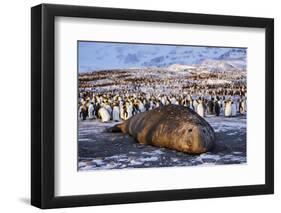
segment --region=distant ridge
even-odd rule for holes
[[[89,42],[82,42],[79,47],[79,72],[86,72],[98,70],[124,69],[128,69],[132,67],[139,68],[153,67],[166,68],[172,66],[176,67],[175,63],[178,66],[197,66],[201,64],[206,66],[211,70],[210,66],[216,65],[219,69],[230,68],[228,69],[237,68],[240,70],[246,68],[246,62],[247,48],[226,48],[204,47],[179,46],[165,45],[148,45],[136,44]]]

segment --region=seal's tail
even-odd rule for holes
[[[106,129],[107,132],[113,133],[122,132],[121,128],[119,127],[121,127],[120,124],[117,124],[112,127]]]

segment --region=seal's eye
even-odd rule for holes
[[[203,129],[203,133],[206,133],[205,129],[204,131]]]
[[[190,148],[192,144],[191,141],[187,141],[187,144]]]
[[[192,129],[189,129],[188,132],[192,132]]]

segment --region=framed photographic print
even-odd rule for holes
[[[274,193],[274,20],[269,18],[245,17],[139,10],[43,4],[31,8],[31,83],[32,109],[31,172],[31,204],[40,208],[52,208],[97,205],[146,202],[266,194]]]

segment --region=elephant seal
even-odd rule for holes
[[[159,147],[163,147],[191,154],[198,154],[206,152],[214,146],[215,134],[213,129],[206,120],[201,117],[194,111],[187,107],[169,104],[171,105],[161,106],[152,110],[140,113],[135,115],[129,119],[108,129],[109,132],[121,132],[129,134],[136,139],[139,143],[151,145]]]

